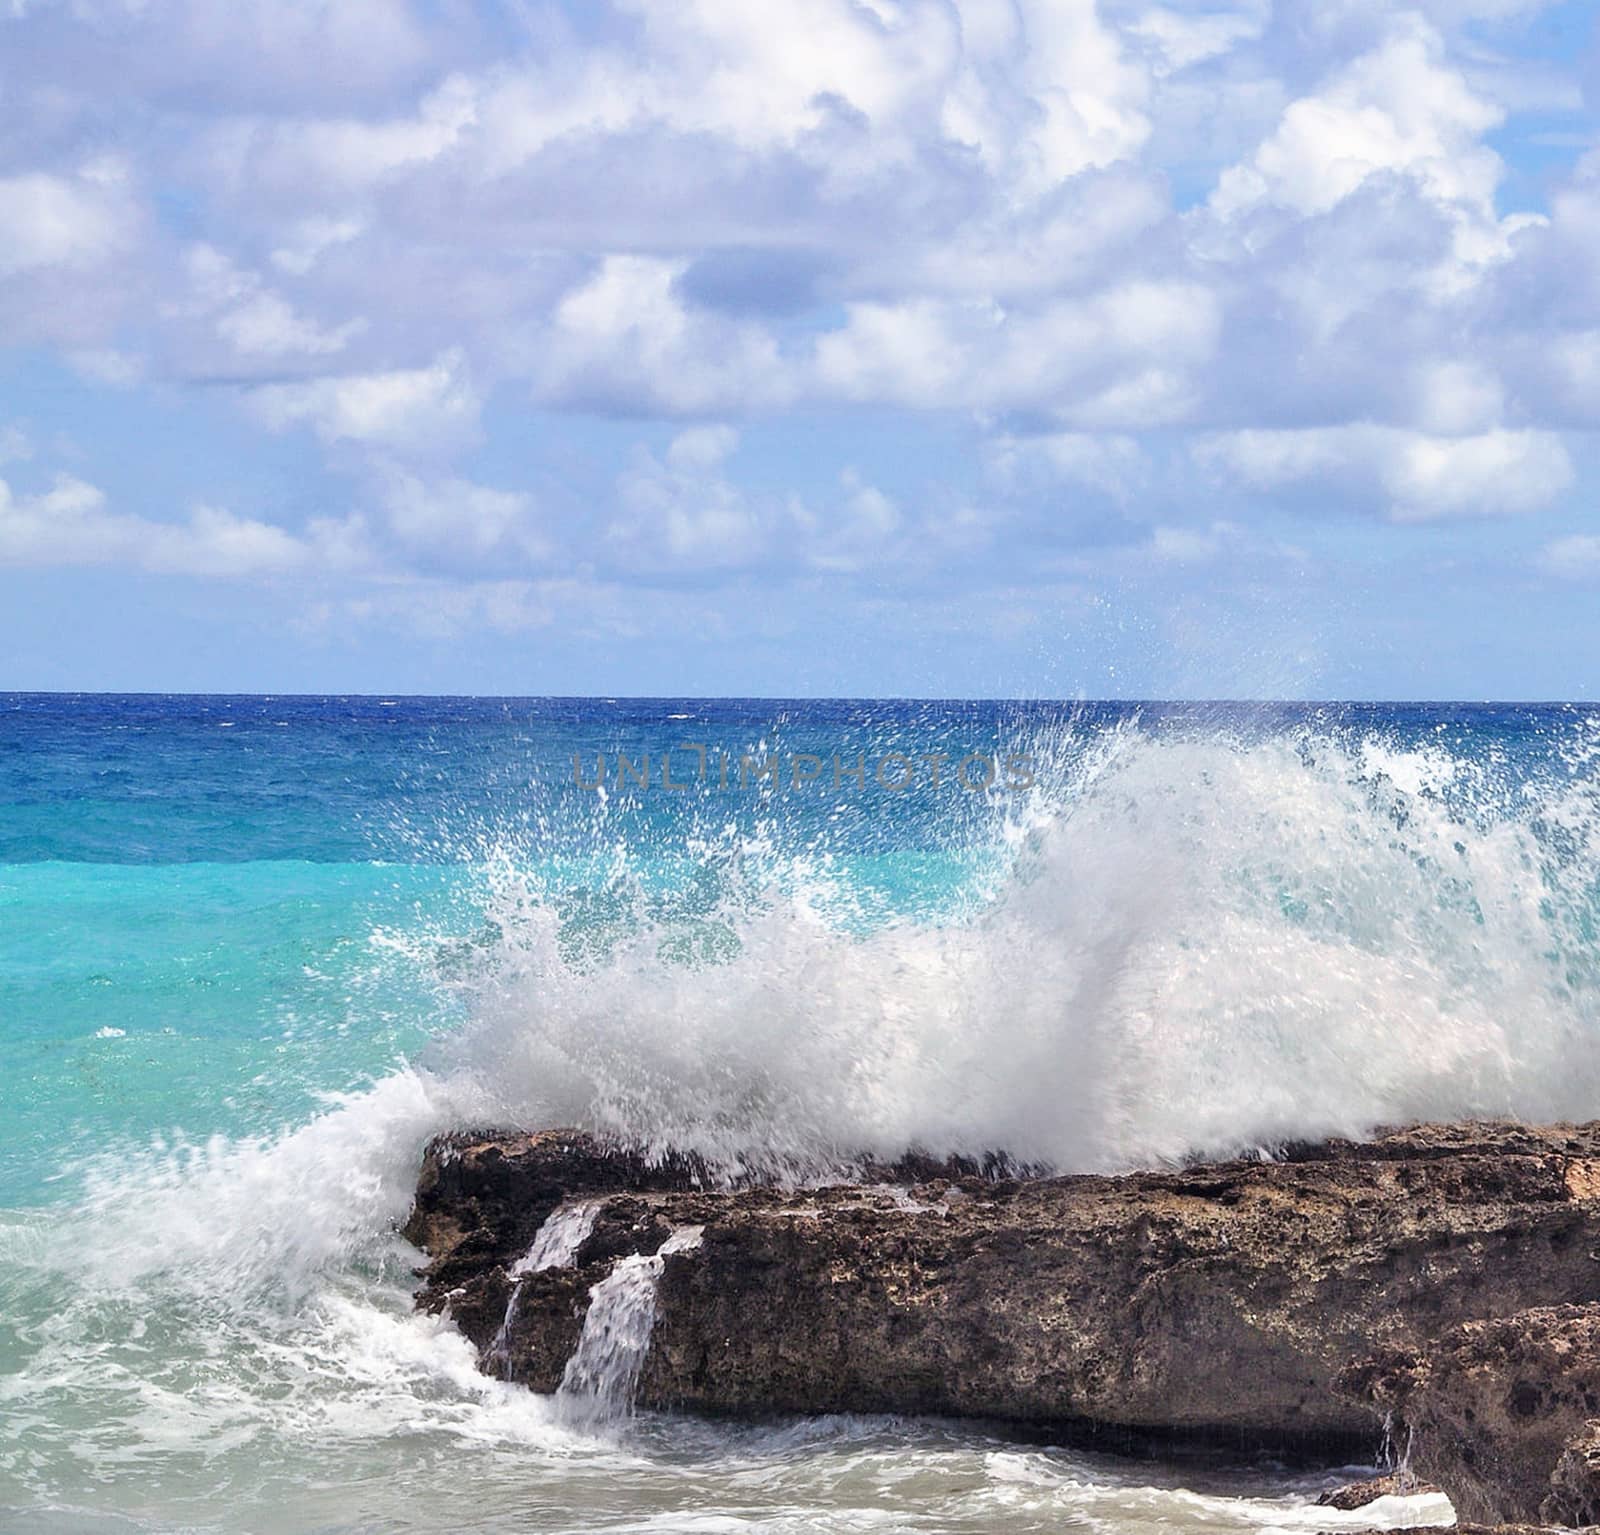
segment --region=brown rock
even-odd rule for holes
[[[1600,1161],[1600,1127],[1424,1126],[1374,1140],[1295,1148],[1278,1161],[1245,1161],[1120,1177],[1005,1177],[1010,1167],[916,1163],[866,1174],[913,1184],[855,1184],[817,1190],[715,1189],[691,1158],[656,1166],[569,1133],[451,1138],[430,1148],[408,1233],[433,1255],[419,1303],[450,1308],[469,1338],[486,1350],[505,1314],[509,1268],[562,1197],[609,1195],[574,1264],[525,1285],[512,1331],[511,1376],[550,1391],[575,1340],[590,1291],[622,1252],[654,1252],[672,1227],[704,1225],[701,1247],[667,1258],[659,1285],[656,1329],[638,1388],[642,1402],[728,1413],[895,1411],[978,1415],[1049,1425],[1193,1435],[1237,1444],[1344,1448],[1376,1437],[1372,1410],[1330,1389],[1336,1371],[1376,1350],[1416,1349],[1462,1321],[1567,1299],[1600,1300],[1600,1209],[1573,1168]]]
[[[402,1235],[431,1255],[424,1300],[433,1310],[444,1304],[462,1280],[480,1279],[521,1256],[548,1215],[565,1199],[626,1190],[689,1190],[703,1182],[704,1169],[692,1159],[674,1157],[655,1165],[629,1149],[608,1146],[575,1132],[554,1130],[528,1134],[458,1132],[436,1138],[427,1149],[414,1202]]]
[[[1393,1415],[1393,1431],[1408,1446],[1411,1467],[1441,1484],[1460,1517],[1487,1522],[1530,1521],[1570,1525],[1596,1524],[1596,1418],[1600,1418],[1600,1305],[1541,1307],[1453,1328],[1425,1347],[1380,1355],[1341,1374],[1339,1387]]]
[[[1330,1507],[1340,1511],[1352,1511],[1365,1507],[1383,1497],[1390,1496],[1410,1496],[1439,1492],[1438,1487],[1418,1481],[1408,1473],[1397,1472],[1348,1484],[1322,1493],[1317,1500],[1318,1506]]]

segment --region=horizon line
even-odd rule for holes
[[[278,691],[204,691],[144,689],[0,689],[0,699],[241,699],[287,701],[369,700],[383,702],[620,703],[770,703],[774,704],[861,703],[1025,704],[1088,707],[1101,705],[1215,707],[1283,706],[1313,707],[1390,706],[1429,707],[1456,706],[1495,707],[1600,707],[1600,701],[1586,698],[1376,697],[1212,697],[884,694],[655,694],[599,693],[587,694],[443,693],[349,690],[322,692]]]

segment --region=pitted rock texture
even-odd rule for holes
[[[1293,1147],[1273,1161],[1243,1161],[1121,1176],[1014,1177],[1003,1158],[982,1166],[916,1160],[863,1170],[863,1181],[818,1189],[720,1188],[692,1157],[656,1164],[570,1132],[446,1137],[429,1148],[408,1233],[432,1256],[418,1303],[449,1312],[483,1352],[505,1318],[512,1268],[545,1218],[564,1198],[601,1198],[595,1227],[568,1267],[529,1277],[519,1298],[505,1367],[510,1377],[550,1392],[575,1346],[590,1292],[619,1254],[656,1251],[676,1227],[704,1226],[700,1248],[664,1261],[652,1344],[639,1382],[640,1403],[726,1414],[885,1411],[983,1416],[1030,1424],[1199,1437],[1239,1446],[1371,1444],[1379,1421],[1370,1403],[1331,1389],[1338,1371],[1379,1351],[1418,1349],[1462,1322],[1565,1301],[1600,1301],[1600,1126],[1538,1128],[1484,1124],[1416,1127],[1362,1142]]]
[[[1492,1523],[1523,1521],[1578,1526],[1600,1523],[1600,1305],[1540,1307],[1453,1328],[1423,1347],[1388,1351],[1345,1371],[1339,1388],[1391,1415],[1393,1433],[1408,1445],[1411,1468],[1441,1485],[1461,1518]]]

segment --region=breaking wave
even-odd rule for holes
[[[1038,794],[982,797],[941,846],[855,855],[823,829],[800,841],[774,835],[775,816],[736,827],[688,814],[650,839],[618,833],[629,808],[597,800],[573,823],[478,842],[469,867],[470,922],[373,936],[429,969],[458,1023],[370,1089],[334,1099],[316,1119],[276,1136],[165,1142],[90,1158],[76,1237],[56,1243],[10,1231],[6,1244],[68,1253],[75,1269],[110,1291],[158,1272],[207,1299],[252,1308],[267,1291],[292,1301],[322,1274],[359,1260],[392,1277],[407,1262],[395,1238],[426,1136],[454,1125],[578,1126],[657,1150],[693,1148],[723,1170],[814,1177],[862,1153],[1003,1151],[1065,1170],[1106,1170],[1228,1153],[1427,1118],[1508,1115],[1543,1121],[1600,1114],[1600,720],[1577,715],[1537,765],[1337,730],[1070,729],[1028,743],[1040,765]],[[555,835],[593,846],[588,862],[540,855]]]
[[[785,850],[744,834],[689,845],[698,879],[687,899],[663,899],[629,849],[607,874],[608,921],[590,921],[532,860],[502,848],[485,889],[495,939],[460,985],[470,994],[471,1023],[442,1049],[436,1069],[481,1087],[480,1113],[497,1123],[572,1123],[655,1147],[690,1146],[731,1169],[761,1163],[806,1172],[859,1152],[1004,1150],[1066,1169],[1115,1169],[1433,1117],[1506,1114],[1547,1120],[1600,1113],[1600,790],[1594,774],[1600,731],[1579,722],[1540,774],[1510,770],[1500,758],[1306,730],[1246,738],[1203,730],[1155,737],[1133,725],[1047,744],[1039,796],[996,801],[990,822],[944,850],[963,873],[938,915],[890,916],[864,908],[851,862],[827,845]]]
[[[1533,761],[1336,729],[1070,728],[1028,743],[1039,763],[1037,793],[963,797],[946,830],[858,851],[860,826],[790,835],[781,813],[640,822],[637,807],[596,798],[515,834],[480,827],[463,869],[467,918],[374,934],[373,943],[428,969],[454,1021],[422,1055],[279,1136],[166,1141],[91,1157],[78,1206],[0,1220],[0,1308],[15,1320],[0,1345],[0,1390],[15,1420],[56,1426],[59,1455],[9,1467],[44,1503],[61,1494],[85,1454],[159,1463],[197,1487],[271,1490],[320,1456],[359,1454],[375,1483],[450,1452],[439,1444],[530,1445],[569,1464],[599,1451],[544,1401],[478,1374],[467,1343],[442,1323],[409,1315],[413,1252],[397,1237],[426,1137],[458,1125],[577,1125],[647,1146],[695,1148],[731,1174],[756,1167],[807,1178],[862,1152],[1004,1150],[1065,1169],[1108,1169],[1231,1152],[1416,1119],[1505,1114],[1548,1121],[1600,1112],[1600,728],[1576,715]]]

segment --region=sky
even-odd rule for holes
[[[0,689],[534,694],[1589,699],[1600,687],[1600,13],[1593,0],[1247,0],[1209,5],[1132,0],[0,0]]]

